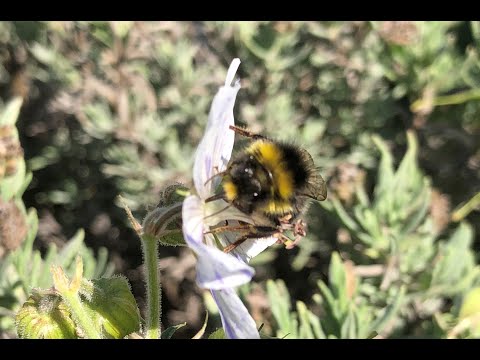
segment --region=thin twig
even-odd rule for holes
[[[120,195],[118,195],[119,200],[121,201],[123,206],[131,223],[133,228],[137,234],[137,235],[141,237],[143,235],[143,231],[142,227],[135,218],[134,218],[132,213],[125,201],[123,197]]]

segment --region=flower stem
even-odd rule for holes
[[[160,339],[160,321],[161,309],[160,298],[161,294],[160,283],[158,268],[158,241],[153,236],[143,235],[141,237],[144,256],[145,268],[145,277],[147,292],[147,308],[146,331],[146,338],[153,339]]]
[[[77,292],[76,294],[68,291],[61,294],[63,299],[68,306],[72,316],[79,327],[83,330],[85,334],[88,339],[101,339],[102,337],[95,327],[92,320],[86,313]]]
[[[474,196],[465,204],[455,210],[452,215],[451,218],[453,221],[457,222],[462,220],[467,216],[480,205],[480,192],[479,192]]]

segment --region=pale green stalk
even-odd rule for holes
[[[158,241],[153,236],[147,235],[141,236],[144,259],[144,264],[145,278],[147,293],[147,308],[146,331],[146,338],[151,339],[160,339],[160,322],[161,308],[160,299],[161,293],[158,266]]]

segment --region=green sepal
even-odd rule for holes
[[[120,276],[116,276],[109,278],[103,278],[90,281],[91,285],[90,287],[83,280],[80,292],[84,300],[83,302],[98,331],[106,338],[114,338],[119,339],[139,330],[140,326],[140,313],[126,277]]]
[[[170,339],[174,334],[177,330],[185,326],[186,326],[186,322],[180,324],[172,326],[168,328],[164,331],[161,334],[161,339]]]
[[[225,334],[223,328],[219,328],[209,335],[208,339],[225,339]]]

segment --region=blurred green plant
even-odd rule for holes
[[[352,270],[352,266],[347,266],[341,260],[338,253],[333,253],[329,273],[329,287],[322,281],[317,282],[321,293],[313,295],[313,300],[322,308],[321,315],[317,316],[301,301],[296,301],[296,311],[292,311],[290,297],[283,281],[279,280],[275,281],[271,280],[267,282],[267,292],[277,329],[276,337],[299,338],[339,338],[352,339],[373,337],[380,333],[398,313],[404,299],[405,289],[400,287],[390,297],[385,307],[376,307],[371,305],[368,298],[363,294],[363,284],[359,282]]]
[[[355,195],[358,202],[351,210],[353,216],[349,215],[339,199],[334,195],[330,197],[331,201],[323,206],[335,214],[346,228],[366,246],[364,253],[372,259],[384,259],[392,253],[408,253],[415,256],[415,263],[419,264],[417,256],[421,255],[427,259],[431,256],[432,246],[438,232],[433,221],[427,216],[431,199],[431,189],[429,181],[421,172],[417,164],[417,154],[418,144],[413,132],[407,132],[408,150],[395,173],[393,166],[393,158],[385,142],[375,135],[372,140],[381,152],[381,156],[373,200],[369,201],[364,185],[356,182]],[[402,256],[403,266],[407,272],[411,270],[423,270],[411,268],[414,264],[408,264],[409,257]]]
[[[140,330],[140,314],[126,278],[120,276],[93,280],[88,280],[83,277],[83,263],[81,257],[77,256],[75,266],[75,271],[71,281],[60,266],[52,266],[50,270],[52,275],[54,286],[50,289],[33,289],[29,298],[16,314],[16,329],[20,338],[41,339],[49,338],[53,339],[76,338],[122,338],[132,333]]]
[[[445,305],[445,298],[452,298],[462,296],[480,280],[480,268],[476,263],[472,249],[473,235],[472,227],[466,223],[462,223],[442,241],[442,228],[437,226],[429,210],[432,204],[430,182],[422,173],[417,164],[418,143],[413,132],[407,132],[408,149],[396,171],[393,167],[393,158],[385,142],[377,136],[373,137],[374,142],[380,151],[381,156],[373,200],[368,199],[364,185],[356,183],[356,203],[347,210],[339,199],[333,194],[324,206],[348,231],[352,239],[348,252],[350,257],[357,263],[368,263],[363,270],[370,278],[367,283],[375,287],[371,292],[370,304],[374,304],[393,291],[398,291],[401,286],[406,288],[406,299],[401,309],[402,317],[413,311],[424,315],[432,315],[440,311]],[[375,275],[377,265],[381,266]],[[374,269],[374,274],[367,272]]]
[[[452,213],[452,221],[457,221],[457,222],[462,220],[471,212],[479,208],[480,204],[480,192],[479,192],[470,199],[467,203],[460,206]]]
[[[98,214],[107,214],[114,226],[125,218],[115,213],[115,198],[122,192],[138,219],[166,185],[189,178],[193,147],[199,141],[208,111],[210,93],[223,76],[221,69],[234,57],[242,57],[242,87],[236,119],[254,131],[302,144],[312,155],[337,198],[323,204],[345,229],[341,245],[335,242],[336,225],[322,208],[313,206],[309,213],[309,234],[299,245],[299,251],[286,252],[274,246],[253,261],[262,280],[288,274],[287,283],[292,294],[305,296],[298,278],[309,272],[316,278],[322,276],[331,249],[347,247],[355,263],[384,271],[368,280],[376,290],[379,276],[384,284],[374,303],[385,301],[385,291],[393,282],[404,283],[407,288],[406,302],[418,309],[401,308],[406,325],[436,311],[447,297],[462,298],[457,287],[448,294],[449,285],[460,279],[458,285],[468,290],[474,261],[470,255],[474,232],[467,223],[443,232],[449,220],[440,225],[432,213],[436,202],[431,182],[456,205],[474,197],[479,185],[478,120],[480,110],[478,101],[480,25],[476,22],[269,22],[0,22],[0,101],[17,95],[24,99],[23,121],[19,121],[29,169],[36,172],[27,193],[30,202],[52,211],[68,235],[82,226],[94,244],[120,243],[126,249],[134,233],[120,236],[113,231],[107,234],[91,230]],[[419,152],[422,168],[431,176],[432,181],[406,165],[390,172],[388,163],[395,163],[398,150],[405,144],[404,129],[415,128],[420,138]],[[9,156],[3,157],[0,145],[0,179],[16,167],[18,179],[24,178],[18,148],[10,147]],[[462,263],[447,276],[434,268],[453,252],[456,244]],[[361,177],[376,170],[378,148],[382,154],[381,168],[391,174],[365,183]],[[469,220],[479,234],[473,199],[460,215]],[[332,184],[339,176],[356,178],[342,190]],[[24,204],[8,202],[0,210],[18,214]],[[419,301],[421,293],[435,295],[431,302]],[[29,182],[10,181],[20,188]],[[392,153],[382,155],[391,141]],[[26,224],[24,220],[17,220],[17,229]],[[438,334],[449,327],[435,327]],[[373,197],[370,189],[377,182]],[[451,320],[458,321],[458,310]],[[27,219],[16,214],[12,219]]]
[[[338,253],[333,253],[329,273],[329,287],[322,281],[317,282],[320,292],[313,295],[312,307],[315,311],[310,310],[304,302],[296,300],[296,307],[292,309],[292,301],[283,280],[268,280],[266,286],[272,318],[263,319],[269,322],[275,336],[282,338],[306,338],[329,339],[342,338],[346,339],[398,337],[412,336],[396,328],[411,306],[412,296],[407,294],[407,285],[394,285],[387,291],[383,291],[367,279],[362,281],[355,275],[356,267],[351,263],[341,261]],[[462,294],[458,287],[442,295],[455,297],[459,305],[455,306],[448,312],[436,311],[431,319],[423,319],[423,333],[417,332],[416,337],[440,337],[444,338],[467,337],[478,337],[480,314],[478,304],[479,287],[475,287]],[[434,294],[425,295],[424,301],[434,301]]]
[[[453,105],[465,103],[479,99],[480,81],[480,63],[478,57],[478,35],[476,31],[478,24],[474,22],[371,22],[372,26],[384,41],[384,56],[378,57],[384,73],[388,80],[395,84],[393,92],[397,97],[408,96],[412,102],[411,107],[413,112],[429,113],[437,106]],[[475,101],[469,105],[479,106]],[[458,35],[466,33],[463,39]]]
[[[245,60],[241,68],[248,76],[244,80],[248,93],[240,94],[241,107],[237,118],[255,131],[284,139],[297,139],[313,156],[328,179],[340,163],[347,162],[371,169],[375,166],[374,149],[370,137],[376,132],[393,139],[411,121],[404,108],[428,93],[445,94],[466,86],[473,90],[478,86],[478,59],[474,45],[478,38],[478,26],[472,22],[198,22],[186,23],[160,22],[57,22],[5,23],[5,43],[23,45],[29,56],[17,56],[18,66],[27,68],[31,83],[55,84],[59,89],[49,103],[49,113],[68,118],[52,135],[52,146],[46,146],[29,161],[30,168],[39,170],[66,159],[66,154],[94,161],[92,165],[115,183],[111,198],[122,192],[134,212],[141,211],[166,184],[186,179],[191,164],[193,145],[198,142],[208,109],[208,94],[221,77],[218,65],[238,56]],[[42,188],[36,196],[46,203],[78,207],[83,199],[91,200],[91,191],[83,191],[79,178],[57,183],[54,189]],[[464,108],[438,114],[443,118],[451,114],[467,122],[480,112],[473,97],[465,97]],[[313,252],[319,251],[316,239],[308,238],[300,245],[302,252],[295,264],[296,269],[301,269]],[[97,175],[79,166],[76,172],[95,184]],[[80,124],[80,129],[74,129],[70,115]]]
[[[14,323],[13,318],[15,313],[27,298],[33,288],[47,289],[53,285],[50,273],[50,267],[54,264],[61,266],[69,274],[73,273],[75,265],[75,256],[81,255],[85,263],[85,275],[89,278],[99,278],[103,276],[112,276],[114,269],[113,263],[108,263],[108,254],[106,249],[101,250],[95,258],[92,249],[87,248],[83,241],[84,233],[80,230],[60,251],[55,244],[51,244],[43,258],[39,250],[33,250],[33,243],[37,229],[38,220],[35,211],[31,210],[27,219],[27,225],[30,230],[22,246],[4,258],[0,260],[0,308],[5,317],[1,317],[0,330],[12,330]]]
[[[80,230],[59,250],[55,244],[51,243],[43,257],[39,250],[34,250],[34,241],[37,233],[38,221],[35,209],[31,209],[27,212],[22,200],[22,196],[32,177],[31,173],[26,172],[23,155],[18,156],[18,151],[15,151],[16,157],[10,157],[10,165],[12,169],[0,178],[0,245],[2,252],[0,256],[0,331],[13,331],[15,314],[27,299],[29,294],[33,288],[48,288],[53,284],[50,275],[50,267],[54,264],[62,266],[69,275],[73,273],[75,256],[80,255],[84,258],[86,276],[98,278],[102,276],[110,276],[113,272],[113,264],[108,262],[108,253],[105,248],[101,248],[96,257],[91,249],[87,248],[84,243],[84,232]],[[7,104],[0,112],[0,129],[8,129],[8,137],[0,139],[0,146],[8,140],[9,144],[17,144],[13,147],[19,147],[17,130],[15,126],[22,103],[22,99],[16,98]]]

